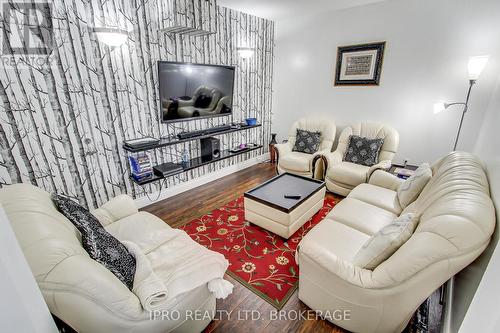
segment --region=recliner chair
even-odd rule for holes
[[[325,180],[328,190],[335,193],[346,197],[352,189],[358,185],[367,182],[371,174],[376,170],[390,168],[394,156],[397,151],[399,143],[399,134],[395,129],[387,125],[375,123],[359,123],[345,128],[340,135],[337,149],[333,152],[324,153],[326,168]],[[352,134],[372,139],[377,138],[383,138],[384,140],[382,147],[379,154],[379,162],[371,167],[344,161],[344,156],[349,144],[349,138]]]
[[[288,142],[274,145],[277,155],[277,173],[280,174],[286,172],[298,175],[319,179],[323,178],[324,171],[323,154],[331,151],[335,138],[336,130],[336,126],[334,122],[330,120],[320,119],[312,119],[302,118],[295,122],[289,132]],[[311,131],[321,131],[321,142],[318,152],[311,154],[293,151],[295,143],[297,129],[301,129]]]

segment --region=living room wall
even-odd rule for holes
[[[500,2],[496,0],[469,1],[465,0],[390,0],[368,5],[337,11],[326,12],[303,19],[299,17],[276,21],[276,56],[273,113],[273,131],[277,132],[280,139],[284,139],[293,121],[301,117],[320,116],[331,118],[337,122],[339,134],[342,128],[355,122],[370,121],[388,123],[400,132],[400,147],[395,160],[401,163],[405,158],[412,164],[435,160],[452,150],[460,118],[461,107],[455,107],[436,115],[433,112],[433,104],[440,101],[463,102],[467,91],[467,62],[469,56],[489,54],[492,58],[472,91],[470,108],[465,120],[458,149],[472,151],[495,81],[499,65],[493,58],[500,54]],[[380,86],[333,86],[337,46],[366,43],[376,41],[387,41],[382,69]]]
[[[485,252],[475,261],[455,276],[452,298],[447,324],[448,329],[442,332],[470,332],[480,325],[484,332],[497,332],[496,326],[500,325],[500,314],[498,306],[498,271],[500,271],[500,249],[498,245],[500,236],[500,153],[500,135],[498,129],[500,122],[500,73],[496,72],[498,76],[496,87],[490,101],[475,145],[474,152],[484,163],[490,186],[490,194],[497,211],[497,227]],[[489,272],[490,276],[485,280],[484,272]]]
[[[0,95],[3,105],[0,121],[0,185],[22,182],[31,183],[52,192],[63,193],[90,207],[95,207],[121,193],[127,193],[136,198],[158,190],[158,183],[140,188],[128,179],[127,154],[120,148],[124,140],[150,135],[155,137],[172,136],[181,132],[240,121],[248,117],[256,117],[263,127],[221,138],[222,147],[226,149],[239,143],[258,142],[266,147],[270,137],[274,34],[274,23],[270,21],[218,6],[215,17],[209,18],[216,22],[217,33],[200,37],[160,33],[158,9],[173,2],[160,4],[160,0],[52,1],[51,17],[55,45],[49,61],[36,62],[24,61],[11,62],[9,46],[13,47],[18,42],[10,32],[23,29],[20,16],[11,16],[8,26],[5,14],[1,25],[4,49],[0,73]],[[159,123],[157,75],[156,64],[158,60],[230,65],[236,66],[236,74],[233,117],[228,116],[164,125]],[[171,187],[263,153],[256,151],[225,160],[166,179],[166,186]],[[111,48],[99,42],[91,29],[100,26],[117,26],[131,31],[125,44],[119,47]],[[193,158],[197,153],[196,142],[155,151],[152,156],[154,161],[179,161],[184,148],[189,150]],[[249,46],[255,49],[255,55],[249,59],[238,57],[237,46]],[[34,35],[44,36],[40,28]]]

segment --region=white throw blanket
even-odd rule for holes
[[[183,299],[183,294],[208,283],[208,289],[217,298],[225,298],[232,293],[233,285],[229,282],[223,279],[224,274],[228,267],[229,263],[222,254],[209,250],[192,240],[183,230],[171,229],[164,233],[160,242],[157,238],[156,246],[152,248],[150,243],[147,249],[141,248],[141,242],[137,244],[129,237],[121,241],[136,259],[136,270],[132,292],[136,294],[145,310],[162,309],[168,309]]]
[[[123,241],[124,245],[135,258],[136,262],[136,268],[132,292],[138,297],[144,309],[148,311],[151,311],[160,307],[165,303],[168,297],[168,292],[167,288],[161,279],[159,279],[152,269],[149,261],[137,245],[129,241]]]

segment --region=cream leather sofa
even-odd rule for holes
[[[323,155],[331,151],[335,138],[336,130],[336,126],[333,121],[324,119],[311,119],[303,118],[295,122],[290,129],[287,143],[276,144],[275,147],[277,155],[277,173],[281,174],[285,172],[312,178],[323,179],[324,170]],[[321,142],[318,153],[313,154],[308,154],[300,152],[294,152],[293,148],[295,144],[297,129],[312,131],[321,131]]]
[[[143,310],[138,298],[106,268],[91,259],[81,244],[80,234],[71,222],[58,212],[52,202],[49,193],[28,184],[18,184],[5,187],[0,192],[0,202],[8,216],[22,249],[51,312],[80,333],[147,332],[201,332],[213,318],[205,318],[201,320],[186,320],[186,311],[200,310],[202,314],[215,312],[215,298],[206,285],[201,286],[185,295],[171,310],[176,310],[180,316],[178,320],[150,320],[150,313]],[[138,211],[132,199],[124,195],[120,195],[93,212],[109,232],[115,235],[125,231],[138,244],[155,244],[155,235],[170,227],[160,219],[148,213]],[[150,251],[162,251],[160,245]],[[172,318],[176,313],[170,312]]]
[[[407,207],[400,207],[395,191],[401,180],[383,171],[376,171],[372,176],[369,183],[359,185],[327,215],[325,219],[310,231],[299,244],[298,261],[300,266],[299,289],[299,298],[312,309],[324,311],[348,311],[343,319],[337,318],[330,321],[352,332],[399,332],[403,330],[417,307],[436,289],[479,256],[487,246],[495,227],[495,210],[489,195],[488,180],[479,161],[469,153],[453,152],[441,159],[432,166],[433,177],[422,191],[417,199]],[[373,270],[362,269],[350,263],[367,239],[400,214],[410,212],[420,216],[420,222],[411,238],[389,258]]]
[[[360,184],[367,182],[370,176],[375,170],[382,169],[387,169],[391,166],[392,160],[398,148],[399,142],[399,135],[397,131],[391,127],[386,125],[375,123],[360,123],[345,128],[340,135],[337,149],[333,152],[329,152],[324,155],[326,162],[326,168],[325,181],[329,191],[345,196],[355,187]],[[376,138],[383,138],[384,142],[379,155],[379,162],[371,167],[342,161],[349,144],[349,139],[350,135],[356,135],[373,139]]]

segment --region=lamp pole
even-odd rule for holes
[[[468,105],[470,97],[472,87],[476,82],[476,80],[469,80],[469,86],[465,103],[456,103],[448,104],[448,106],[455,104],[463,104],[464,106],[457,134],[454,144],[454,146],[453,150],[456,151],[456,149],[460,135],[463,122],[465,115],[468,109]]]

